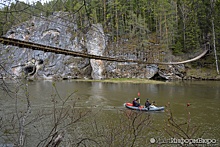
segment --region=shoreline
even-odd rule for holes
[[[37,79],[25,79],[19,78],[15,79],[5,78],[0,78],[0,80],[7,81],[17,81],[24,80],[32,82],[37,81],[49,81],[53,82],[62,81],[70,81],[87,82],[94,82],[111,83],[125,83],[142,84],[170,84],[178,82],[191,81],[220,81],[219,79],[214,79],[216,80],[210,79],[194,79],[172,80],[163,80],[165,81],[159,80],[144,79],[132,78],[121,78],[103,79],[98,80],[90,79],[41,79],[43,78]]]
[[[133,78],[135,79],[129,78],[120,78],[118,79],[107,79],[101,80],[85,79],[79,79],[69,80],[71,81],[75,81],[90,82],[96,82],[111,83],[130,83],[139,84],[143,83],[148,84],[168,84],[173,82],[163,81],[152,80],[146,79],[139,79]]]

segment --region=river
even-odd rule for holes
[[[123,105],[126,102],[132,102],[133,98],[138,96],[136,95],[140,92],[141,104],[144,104],[145,100],[155,101],[158,106],[164,106],[169,104],[174,118],[178,121],[182,119],[184,123],[190,111],[191,124],[193,125],[200,126],[198,133],[204,132],[203,138],[214,139],[218,142],[220,141],[220,100],[220,81],[187,81],[163,82],[155,84],[149,83],[118,83],[104,82],[72,81],[63,81],[40,81],[24,82],[28,85],[26,90],[29,94],[29,98],[33,114],[35,110],[39,112],[39,109],[50,108],[54,106],[52,102],[55,94],[58,98],[58,92],[61,99],[67,98],[73,92],[75,93],[69,97],[76,102],[74,106],[76,108],[89,110],[90,109],[94,109],[98,110],[98,116],[96,113],[97,120],[103,121],[104,125],[108,125],[109,116],[115,119],[118,119],[118,112],[127,110]],[[10,93],[5,92],[1,87],[0,97],[1,115],[8,113],[13,111],[15,106],[15,98],[9,96]],[[152,120],[151,123],[151,128],[159,128],[161,129],[166,128],[167,111],[155,113],[149,112],[145,112],[146,115],[150,115]],[[149,133],[146,136],[146,143],[149,143],[150,138],[158,139],[157,133]],[[18,107],[22,107],[26,108],[26,101],[24,100],[18,103]],[[9,89],[14,84],[6,84]],[[188,103],[190,106],[186,107]],[[56,87],[57,91],[53,88]],[[59,99],[55,100],[59,102]]]

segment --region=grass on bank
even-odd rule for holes
[[[131,78],[115,78],[117,79],[112,79],[96,80],[88,79],[86,80],[82,79],[78,79],[75,81],[79,81],[94,82],[102,82],[117,83],[141,83],[156,84],[166,84],[170,82],[160,81],[145,79],[139,79],[133,78],[135,79]]]

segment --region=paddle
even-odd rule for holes
[[[140,93],[139,91],[138,93],[138,97],[140,97]],[[139,105],[140,103],[140,98],[139,99]]]

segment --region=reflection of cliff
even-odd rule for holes
[[[86,92],[90,94],[90,95],[87,100],[86,103],[89,103],[87,104],[93,107],[98,107],[102,106],[102,107],[106,105],[106,103],[107,99],[103,96],[104,94],[104,86],[102,82],[92,82],[91,85],[92,83],[91,89],[88,91]]]

